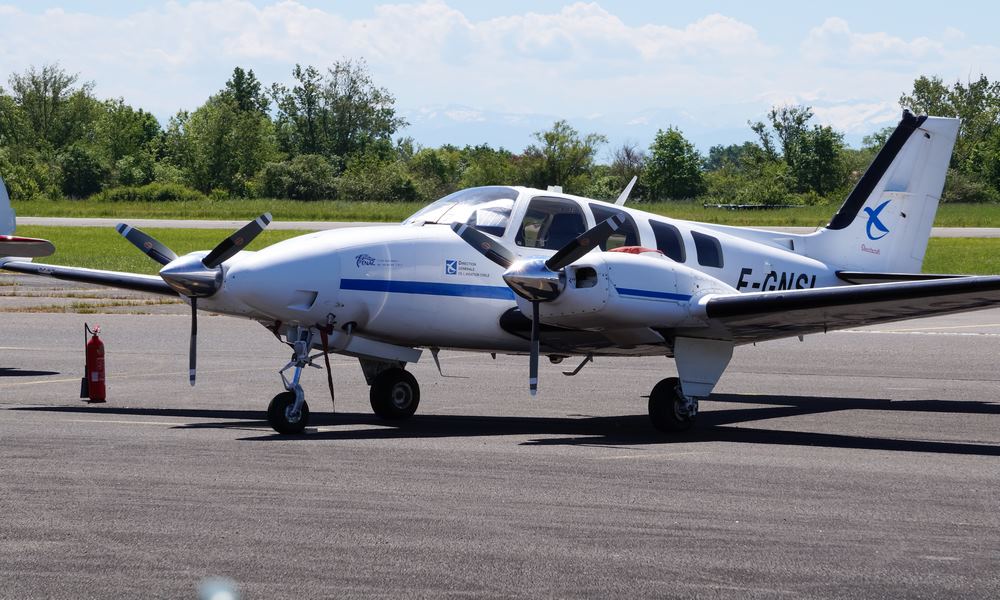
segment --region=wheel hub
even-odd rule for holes
[[[412,391],[406,383],[399,382],[392,388],[391,399],[394,406],[400,409],[405,409],[410,403],[412,399]]]

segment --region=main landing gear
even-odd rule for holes
[[[698,400],[694,398],[686,398],[682,392],[680,380],[674,376],[662,380],[656,384],[650,394],[648,405],[649,415],[653,425],[658,430],[666,433],[685,431],[693,425],[698,409]]]
[[[293,355],[290,361],[279,371],[285,390],[274,397],[268,406],[267,415],[268,422],[275,431],[282,434],[300,434],[305,430],[309,419],[309,410],[300,381],[302,370],[308,366],[319,368],[313,361],[324,352],[310,356],[310,352],[319,333],[317,329],[291,328],[286,335],[293,348]],[[373,411],[379,417],[386,420],[402,420],[411,417],[417,409],[420,401],[420,389],[415,377],[404,369],[406,363],[395,361],[384,361],[361,358],[360,362],[367,382],[370,386],[370,400]],[[286,372],[293,368],[291,380],[286,377]]]
[[[661,432],[680,432],[691,428],[697,415],[699,398],[708,398],[731,359],[734,345],[733,341],[695,338],[678,337],[673,340],[673,353],[679,377],[666,378],[656,384],[650,394],[648,405],[650,418],[654,427]]]

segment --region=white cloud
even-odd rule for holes
[[[953,26],[932,37],[901,37],[891,32],[859,31],[842,18],[831,17],[801,35],[797,48],[765,39],[752,24],[723,14],[710,14],[680,24],[658,15],[659,22],[628,23],[598,2],[576,2],[548,12],[537,11],[473,20],[443,0],[413,1],[379,5],[365,18],[348,18],[332,4],[306,4],[298,0],[258,4],[243,0],[204,0],[191,2],[171,2],[121,15],[64,10],[33,11],[0,5],[5,34],[0,40],[0,62],[9,72],[56,61],[85,80],[95,80],[99,96],[120,96],[163,117],[181,108],[194,108],[222,86],[236,65],[254,69],[263,82],[288,81],[294,63],[326,66],[344,57],[365,57],[378,84],[388,87],[413,120],[444,117],[452,121],[481,123],[496,114],[500,128],[505,120],[548,114],[580,119],[592,115],[622,114],[621,123],[654,128],[671,125],[643,117],[645,109],[667,109],[702,127],[735,130],[774,104],[803,103],[813,106],[818,118],[845,130],[859,130],[898,120],[896,100],[920,74],[937,74],[949,81],[983,72],[992,78],[1000,77],[1000,46],[975,44]],[[439,107],[421,114],[421,106]]]
[[[907,40],[884,32],[862,33],[853,32],[845,19],[831,17],[818,27],[811,29],[802,46],[805,57],[810,60],[830,62],[841,65],[864,63],[883,62],[913,63],[939,59],[945,51],[945,44],[941,41],[920,37]],[[944,37],[956,41],[956,30],[952,29]]]

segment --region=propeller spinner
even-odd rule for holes
[[[564,269],[604,242],[626,222],[624,215],[616,214],[580,235],[547,259],[533,258],[521,259],[495,239],[467,224],[455,223],[451,227],[462,239],[488,259],[506,269],[502,276],[505,282],[516,294],[529,301],[532,306],[529,370],[529,390],[532,397],[537,394],[539,349],[540,343],[540,303],[556,300],[565,288],[565,274]]]
[[[122,223],[115,226],[118,232],[145,254],[163,266],[159,272],[160,277],[179,294],[189,299],[192,312],[189,351],[189,382],[193,386],[196,380],[197,322],[197,301],[199,297],[209,297],[221,288],[223,277],[221,265],[241,250],[263,231],[272,222],[271,214],[265,213],[243,227],[221,242],[203,258],[199,255],[191,254],[179,257],[165,245],[139,229]]]

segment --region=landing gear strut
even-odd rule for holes
[[[309,409],[304,397],[304,392],[299,382],[303,367],[310,366],[321,368],[313,363],[309,354],[315,333],[314,329],[299,329],[294,337],[292,359],[279,372],[286,391],[275,396],[270,402],[267,413],[269,423],[276,432],[283,434],[297,434],[302,433],[308,423]],[[285,371],[294,367],[294,371],[291,381],[286,378]],[[293,338],[291,330],[288,338]]]
[[[685,431],[693,425],[698,409],[698,398],[687,398],[682,391],[679,378],[671,377],[662,380],[655,385],[649,396],[649,415],[653,425],[657,429],[664,432],[674,432]]]

